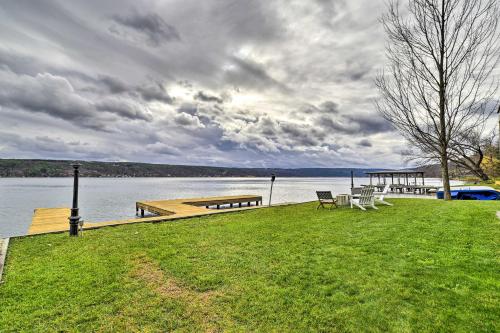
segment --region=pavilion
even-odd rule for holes
[[[381,190],[388,184],[391,192],[401,192],[399,193],[410,192],[424,194],[437,191],[438,186],[429,185],[425,185],[425,174],[423,171],[405,170],[383,170],[381,171],[365,172],[370,178],[370,186],[374,186]],[[373,184],[373,179],[377,178],[377,183]]]
[[[375,185],[386,185],[387,178],[391,178],[391,185],[396,185],[394,180],[397,176],[397,185],[417,185],[417,179],[421,179],[421,185],[425,185],[424,177],[425,173],[422,171],[400,170],[385,171],[381,171],[365,172],[370,178],[370,185],[373,185],[373,179],[374,177],[378,178],[378,183]],[[414,179],[413,184],[409,184],[411,179]],[[401,179],[403,181],[401,184]]]

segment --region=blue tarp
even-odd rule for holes
[[[475,187],[471,186],[469,187],[458,187],[460,188],[453,187],[451,190],[451,195],[452,199],[459,200],[500,200],[500,192],[490,187],[482,186]],[[444,195],[443,189],[442,188],[437,191],[437,199],[443,199]]]

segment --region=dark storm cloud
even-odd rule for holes
[[[110,93],[115,94],[126,92],[130,89],[128,85],[124,82],[117,78],[106,75],[99,75],[96,81],[100,83],[106,87]]]
[[[205,102],[213,102],[221,104],[225,101],[220,97],[214,96],[206,93],[202,91],[198,91],[198,92],[195,96],[194,94],[194,99],[199,100]]]
[[[75,82],[81,81],[83,86],[82,91],[91,91],[99,96],[106,95],[106,93],[113,94],[125,94],[136,95],[141,98],[146,102],[155,101],[171,104],[174,100],[168,94],[163,84],[156,81],[148,82],[135,86],[128,84],[119,78],[104,74],[98,74],[94,76],[75,70],[71,70],[59,68],[45,64],[32,57],[23,55],[15,52],[4,50],[0,48],[0,70],[4,65],[8,68],[3,67],[5,71],[9,71],[16,74],[27,74],[33,76],[40,74],[48,74],[63,78],[69,82],[76,91]]]
[[[363,147],[372,147],[372,145],[370,141],[366,139],[364,139],[358,142],[358,146]]]
[[[111,94],[127,94],[138,97],[147,102],[155,101],[169,104],[173,103],[173,98],[168,93],[162,83],[154,81],[145,83],[135,87],[127,84],[118,78],[106,75],[98,75],[97,78],[90,77],[82,73],[67,73],[70,75],[75,75],[84,80],[92,84],[92,86],[85,89],[90,90],[103,96],[103,92],[100,87],[105,87],[107,92]]]
[[[155,83],[138,87],[137,90],[141,96],[143,100],[148,101],[155,101],[162,102],[168,104],[173,103],[173,98],[168,95],[164,86],[160,82],[155,82]]]
[[[308,126],[304,126],[300,124],[287,123],[283,123],[279,125],[283,133],[295,144],[303,146],[316,146],[320,145],[322,139],[324,139],[324,134],[315,129],[311,128]]]
[[[327,101],[322,103],[318,106],[312,105],[308,105],[304,108],[300,110],[300,113],[311,114],[338,114],[339,112],[339,104],[332,101]]]
[[[317,114],[314,121],[317,126],[326,130],[331,130],[338,133],[353,135],[357,133],[368,135],[380,133],[386,133],[394,131],[394,129],[390,123],[377,114],[370,114],[363,112],[345,114],[341,113],[338,105],[333,102],[327,102],[322,104],[317,108],[313,106],[307,108],[309,114]]]
[[[337,103],[330,101],[326,101],[320,105],[320,110],[324,113],[338,113],[339,111],[339,106]]]
[[[394,131],[394,129],[389,122],[384,119],[378,115],[373,115],[359,114],[355,115],[351,114],[345,117],[351,122],[356,125],[361,133],[370,134],[382,133]]]
[[[113,113],[121,117],[122,117],[134,120],[141,120],[150,121],[153,119],[151,114],[141,105],[133,101],[114,97],[108,97],[96,103],[95,106],[98,110]]]
[[[105,159],[111,157],[116,157],[116,155],[111,155],[109,151],[103,152],[88,144],[77,141],[66,141],[58,137],[50,137],[45,135],[32,137],[22,136],[17,134],[4,132],[0,132],[0,140],[4,145],[4,151],[7,153],[12,152],[16,152],[22,156],[19,157],[31,158],[35,157],[42,158],[61,158],[65,159],[69,158],[88,159]],[[0,150],[0,157],[11,157],[11,155],[4,155]]]
[[[252,119],[243,122],[246,123],[235,133],[228,133],[223,137],[227,140],[236,142],[246,147],[251,147],[263,152],[278,151],[290,151],[309,148],[316,148],[322,146],[326,137],[326,133],[307,124],[295,123],[287,121],[277,121],[267,116],[261,116],[256,119]]]
[[[0,105],[15,108],[44,113],[67,120],[73,120],[90,117],[92,116],[92,103],[75,92],[69,81],[64,78],[45,73],[34,76],[24,75],[19,76],[12,72],[0,70]]]
[[[43,113],[55,118],[63,119],[81,127],[85,127],[97,130],[106,130],[109,119],[104,116],[101,111],[132,120],[144,120],[149,121],[153,118],[144,106],[130,99],[118,97],[95,97],[91,99],[76,90],[68,79],[47,73],[39,74],[35,76],[25,75],[19,75],[7,70],[0,70],[0,106],[32,112]]]
[[[268,138],[273,137],[277,137],[278,133],[278,127],[276,123],[271,119],[267,117],[266,117],[260,120],[259,128],[260,131],[264,136]]]
[[[354,60],[350,59],[346,62],[345,69],[338,78],[339,82],[347,81],[350,82],[355,82],[364,80],[368,76],[373,72],[373,64],[370,63],[363,60]]]
[[[176,156],[181,154],[181,152],[176,148],[170,145],[159,142],[156,142],[156,143],[148,145],[146,149],[150,150],[155,153],[163,155]]]
[[[178,109],[178,112],[182,113],[186,113],[190,115],[195,115],[198,113],[198,109],[196,105],[187,103],[183,103]]]
[[[117,24],[110,26],[109,31],[120,36],[128,37],[130,34],[135,33],[142,35],[151,46],[158,46],[167,42],[180,40],[180,35],[175,27],[165,22],[159,15],[154,13],[142,14],[134,12],[126,16],[114,15],[111,19]]]
[[[28,74],[32,75],[38,73],[40,69],[40,63],[34,58],[26,55],[20,54],[11,50],[7,50],[0,47],[0,68],[2,67],[15,73]]]
[[[235,86],[240,86],[259,89],[265,86],[265,87],[276,88],[282,91],[289,91],[290,89],[284,84],[271,77],[266,70],[265,66],[249,59],[246,59],[235,56],[231,57],[232,62],[232,66],[226,69],[225,73],[227,82]]]

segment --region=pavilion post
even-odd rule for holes
[[[425,184],[424,175],[423,171],[421,174],[422,178],[422,184],[424,187]]]
[[[391,185],[395,184],[394,183],[394,174],[391,173]]]

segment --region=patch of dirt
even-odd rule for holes
[[[213,291],[201,292],[192,290],[160,268],[159,265],[146,256],[141,256],[132,260],[133,268],[131,272],[131,277],[142,281],[149,288],[157,294],[164,298],[174,299],[179,301],[185,305],[186,311],[192,319],[198,322],[205,332],[216,332],[221,330],[214,321],[218,321],[211,305],[213,298],[219,294]]]

